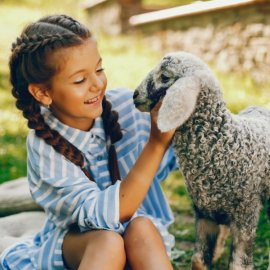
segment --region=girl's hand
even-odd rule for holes
[[[176,129],[173,129],[167,132],[162,132],[158,129],[157,124],[158,113],[160,106],[161,108],[162,101],[161,99],[151,111],[150,113],[151,117],[151,129],[150,133],[149,142],[153,142],[155,144],[160,145],[163,147],[167,148],[169,145],[174,135]]]

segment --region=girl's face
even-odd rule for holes
[[[53,55],[52,60],[56,63],[60,63],[58,72],[53,77],[48,92],[50,96],[51,100],[50,108],[56,117],[65,124],[78,129],[86,131],[92,127],[95,119],[101,115],[102,111],[102,102],[107,84],[107,79],[102,67],[102,60],[97,49],[96,42],[88,38],[83,44],[67,48],[62,48]]]

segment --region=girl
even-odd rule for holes
[[[175,165],[175,158],[171,148],[167,150],[174,132],[160,133],[156,126],[157,107],[152,110],[151,117],[136,110],[133,105],[132,92],[122,89],[105,92],[107,81],[102,65],[102,61],[95,41],[86,27],[68,16],[58,15],[45,17],[27,27],[13,45],[10,61],[10,70],[13,95],[16,99],[16,105],[23,113],[31,130],[27,139],[28,157],[28,178],[32,197],[44,209],[48,218],[42,230],[34,238],[17,244],[5,250],[0,259],[0,268],[14,270],[39,269],[43,270],[56,269],[85,269],[104,270],[123,269],[128,265],[131,269],[164,270],[173,269],[168,256],[174,241],[166,229],[173,219],[171,211],[159,185]]]

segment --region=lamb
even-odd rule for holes
[[[270,110],[253,106],[236,115],[231,113],[226,107],[218,81],[205,63],[195,56],[186,52],[176,52],[166,55],[158,65],[151,71],[134,92],[134,104],[140,111],[150,111],[161,98],[162,104],[159,110],[158,121],[158,128],[164,132],[177,127],[172,144],[186,182],[187,189],[194,205],[196,230],[196,240],[192,262],[192,270],[203,270],[210,269],[212,262],[218,258],[222,251],[222,247],[229,230],[232,236],[232,246],[229,270],[253,270],[253,246],[256,235],[256,228],[263,201],[267,201],[270,205]],[[268,213],[270,219],[270,206]]]

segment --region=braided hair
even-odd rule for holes
[[[10,79],[12,86],[12,93],[16,100],[16,107],[23,112],[23,116],[28,120],[28,127],[35,130],[36,135],[44,140],[47,144],[51,145],[54,149],[76,165],[80,167],[85,174],[91,181],[95,181],[85,167],[85,162],[83,153],[55,130],[51,129],[45,121],[40,109],[40,105],[36,99],[32,96],[28,90],[29,83],[39,83],[49,85],[52,78],[57,70],[56,66],[51,63],[48,59],[51,53],[60,48],[65,48],[82,44],[83,41],[91,37],[90,31],[83,25],[69,16],[63,15],[53,15],[44,17],[34,23],[28,25],[22,33],[12,45],[12,52],[9,63],[10,71]],[[112,183],[115,183],[120,177],[114,143],[122,138],[122,134],[120,126],[118,122],[118,113],[112,110],[111,103],[104,98],[102,102],[103,110],[102,116],[106,137],[110,138],[111,144],[109,151],[109,169]]]

